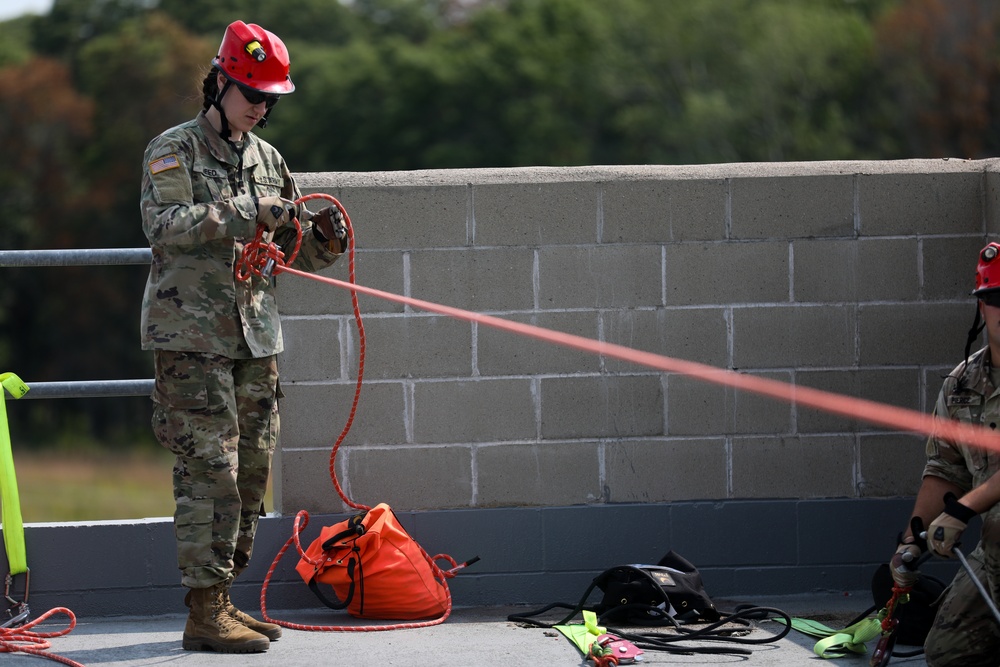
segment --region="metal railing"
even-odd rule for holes
[[[152,251],[148,248],[121,248],[117,249],[88,249],[0,251],[0,268],[79,266],[149,265]],[[153,391],[154,379],[130,379],[126,380],[105,380],[58,382],[26,382],[31,390],[21,399],[85,398],[100,397],[147,396]]]

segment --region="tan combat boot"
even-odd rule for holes
[[[278,625],[261,621],[259,621],[235,607],[230,598],[230,587],[226,585],[223,592],[222,603],[223,607],[229,615],[232,618],[249,629],[265,636],[272,642],[278,639],[282,636],[282,628]]]
[[[190,610],[183,636],[182,649],[187,650],[212,650],[222,653],[247,653],[267,651],[270,643],[267,637],[244,626],[231,617],[226,611],[223,601],[226,584],[218,584],[212,587],[200,589],[190,589],[184,601]]]

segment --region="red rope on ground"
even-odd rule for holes
[[[47,639],[65,635],[72,631],[76,624],[76,618],[72,611],[63,607],[56,607],[44,613],[36,619],[16,628],[0,628],[0,653],[25,653],[39,656],[74,667],[84,667],[82,664],[61,656],[46,652],[52,645]],[[69,617],[69,626],[62,630],[54,632],[34,632],[30,629],[56,614],[63,614]]]

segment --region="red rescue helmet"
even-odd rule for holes
[[[217,55],[212,62],[230,81],[270,94],[285,94],[293,92],[295,87],[289,75],[290,63],[288,51],[280,38],[256,24],[247,24],[238,20],[228,25]]]
[[[976,274],[976,287],[972,294],[977,296],[1000,289],[1000,244],[992,241],[980,251]]]

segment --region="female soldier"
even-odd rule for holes
[[[233,277],[243,247],[263,224],[281,247],[291,248],[296,231],[289,223],[296,216],[311,216],[311,224],[304,224],[301,250],[293,266],[314,272],[332,264],[348,245],[342,216],[336,206],[311,214],[293,203],[301,194],[279,152],[251,132],[258,125],[263,126],[280,96],[293,92],[287,49],[279,37],[257,25],[237,21],[229,25],[203,85],[204,109],[196,118],[164,132],[150,143],[144,155],[141,201],[142,226],[152,248],[152,261],[142,306],[142,348],[153,350],[155,371],[153,429],[159,442],[177,456],[172,476],[176,506],[174,521],[179,566],[190,612],[183,636],[183,649],[229,652],[265,652],[282,628],[254,619],[233,607],[228,593],[235,577],[248,567],[279,427],[277,354],[283,347],[273,281],[253,274],[244,282]]]

